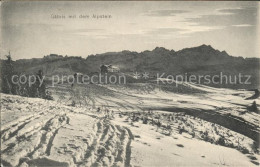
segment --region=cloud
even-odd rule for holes
[[[99,38],[105,38],[107,37],[103,37],[109,33],[104,29],[87,28],[82,28],[74,29],[70,28],[70,29],[63,30],[62,32],[65,34],[72,35],[81,36],[85,36]]]
[[[66,32],[74,34],[83,33],[87,33],[85,34],[94,33],[98,33],[103,32],[106,30],[104,29],[88,29],[85,28],[81,29],[71,29]]]
[[[11,28],[26,29],[39,29],[50,30],[61,27],[61,25],[59,24],[53,24],[37,23],[20,23],[18,24],[5,24],[1,26],[4,28],[8,28],[6,29]]]
[[[252,27],[254,25],[246,24],[241,24],[239,25],[233,25],[231,26],[238,27]]]
[[[151,11],[150,11],[146,13],[144,13],[144,15],[149,16],[158,17],[173,16],[177,15],[178,14],[189,13],[189,11],[185,10],[153,10]]]
[[[169,34],[179,32],[184,31],[187,29],[173,28],[153,28],[155,29],[150,29],[142,31],[146,34],[156,35],[159,34]]]
[[[72,31],[77,32],[97,32],[104,31],[104,29],[89,29],[91,28],[87,29],[86,28],[82,29],[76,29]]]
[[[217,9],[217,11],[221,14],[234,14],[240,11],[242,8],[226,8],[224,9]]]
[[[223,29],[226,27],[222,26],[191,26],[193,27],[188,27],[190,28],[185,31],[180,32],[180,34],[191,34],[201,32],[205,32],[217,30]]]
[[[196,25],[211,26],[223,26],[242,25],[246,24],[251,25],[256,25],[257,21],[257,17],[253,17],[257,15],[257,7],[243,7],[245,8],[241,8],[221,9],[217,9],[217,12],[219,12],[215,14],[203,15],[199,15],[198,17],[194,18],[187,18],[186,17],[185,22],[192,22],[198,24]]]
[[[257,11],[257,7],[245,7],[241,8],[243,7],[239,7],[237,8],[232,8],[218,9],[217,11],[221,13],[236,14],[238,14],[242,12],[245,13],[245,12],[250,13],[256,13]]]

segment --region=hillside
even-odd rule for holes
[[[70,105],[70,85],[51,88],[58,94],[58,90],[63,96],[55,96],[55,102],[37,98],[28,98],[14,95],[0,94],[1,112],[1,166],[124,166],[259,166],[259,118],[259,114],[246,109],[254,100],[245,100],[245,97],[251,96],[253,92],[207,87],[200,85],[186,85],[187,89],[203,90],[204,93],[192,94],[175,93],[157,88],[150,90],[144,88],[144,84],[118,85],[99,85],[91,84],[87,90],[93,91],[91,97],[93,104],[83,99],[77,99],[81,102],[74,107]],[[80,92],[84,93],[85,88],[78,85],[74,87]],[[259,98],[255,100],[259,105]]]

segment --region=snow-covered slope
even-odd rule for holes
[[[95,106],[78,106],[74,107],[66,105],[66,101],[49,101],[41,99],[1,94],[1,155],[2,165],[7,166],[101,166],[208,166],[256,166],[260,157],[257,153],[256,143],[253,136],[259,134],[259,114],[251,112],[240,113],[246,111],[246,106],[251,104],[253,100],[243,100],[251,93],[244,91],[235,92],[227,89],[224,94],[217,89],[213,91],[207,87],[207,94],[179,94],[155,89],[149,92],[138,91],[131,89],[108,85],[96,87],[97,91],[92,100],[95,101]],[[245,129],[234,128],[233,125],[240,125]],[[220,122],[218,118],[225,119]],[[194,85],[194,89],[200,86]],[[101,109],[98,113],[97,107]]]

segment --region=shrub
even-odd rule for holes
[[[143,124],[147,124],[148,122],[148,120],[145,116],[143,119]]]
[[[220,145],[225,146],[225,138],[222,136],[220,137],[219,138],[216,142],[216,144]]]

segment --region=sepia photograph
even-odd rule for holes
[[[1,167],[178,167],[258,167],[260,162],[260,91],[260,3],[256,1],[15,1],[5,0],[0,2],[0,109]]]

